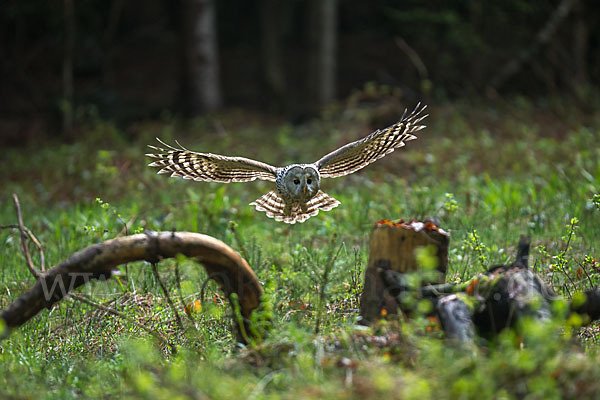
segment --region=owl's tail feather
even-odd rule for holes
[[[286,204],[276,191],[271,191],[249,204],[254,206],[259,211],[264,211],[268,217],[273,218],[277,221],[293,224],[297,222],[303,222],[309,218],[318,214],[319,210],[327,211],[338,206],[341,202],[321,191],[320,191],[306,203],[306,211],[303,211],[299,204],[292,204],[289,211],[286,215]]]

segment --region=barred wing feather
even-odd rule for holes
[[[401,120],[387,128],[376,131],[364,138],[348,144],[326,155],[315,163],[322,177],[329,178],[339,177],[350,174],[359,170],[399,148],[404,146],[406,142],[417,138],[414,133],[426,127],[418,124],[428,115],[421,115],[427,106],[418,104],[410,114],[406,115],[406,110]]]
[[[229,182],[245,182],[257,179],[272,181],[276,180],[277,168],[268,164],[242,157],[232,157],[213,154],[192,152],[182,147],[176,148],[166,144],[157,138],[159,142],[167,147],[148,146],[160,153],[146,155],[157,160],[148,165],[159,168],[158,174],[169,174],[173,177],[181,177],[198,181]]]

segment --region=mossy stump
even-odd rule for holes
[[[443,283],[448,263],[448,256],[449,234],[436,226],[433,222],[424,222],[414,221],[406,222],[402,220],[395,222],[384,220],[375,224],[371,233],[368,267],[365,272],[365,279],[363,292],[361,298],[360,312],[363,324],[369,324],[377,320],[383,315],[396,313],[398,308],[396,298],[387,291],[382,276],[385,271],[391,270],[403,273],[417,270],[419,267],[416,255],[417,249],[431,245],[435,250],[430,253],[437,259],[437,270],[441,272],[438,281],[429,283]]]

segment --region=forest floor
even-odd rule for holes
[[[357,328],[358,304],[367,261],[369,232],[376,220],[436,216],[451,236],[447,282],[461,282],[495,264],[512,262],[520,234],[532,236],[531,266],[564,297],[600,284],[600,200],[593,195],[600,193],[600,117],[581,114],[569,101],[533,102],[520,99],[497,105],[460,103],[432,106],[419,139],[356,174],[322,182],[322,189],[342,202],[339,207],[292,226],[274,221],[247,205],[271,188],[267,182],[224,184],[202,183],[157,176],[144,155],[156,136],[171,144],[176,139],[191,150],[249,157],[276,165],[313,161],[333,149],[391,123],[401,115],[397,100],[373,103],[357,99],[331,108],[318,118],[299,126],[237,111],[191,121],[170,117],[121,129],[104,120],[87,121],[68,144],[56,141],[5,150],[0,163],[0,225],[17,223],[11,193],[19,194],[25,223],[41,241],[50,267],[90,244],[148,229],[202,232],[224,241],[246,258],[266,290],[264,300],[274,326],[263,341],[241,347],[232,331],[231,309],[214,284],[201,291],[207,275],[191,260],[162,261],[159,272],[182,316],[187,304],[194,321],[184,318],[185,329],[181,330],[148,263],[135,263],[120,267],[122,277],[82,287],[79,292],[126,314],[138,323],[112,316],[89,305],[68,299],[41,313],[0,343],[0,397],[17,399],[120,398],[177,399],[222,398],[503,398],[595,398],[600,391],[600,359],[598,326],[578,328],[577,321],[559,319],[543,324],[525,324],[519,335],[509,330],[494,340],[469,347],[448,343],[420,317],[410,321],[389,321],[373,329]],[[4,307],[34,283],[21,252],[19,231],[0,229],[0,304]],[[157,331],[177,347],[176,353],[140,328],[139,323]],[[334,263],[327,262],[332,251],[340,252]]]

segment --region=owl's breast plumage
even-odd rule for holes
[[[291,203],[291,197],[287,190],[286,190],[284,182],[284,179],[286,172],[290,167],[291,166],[287,166],[278,171],[276,178],[276,187],[279,194],[286,204]]]

